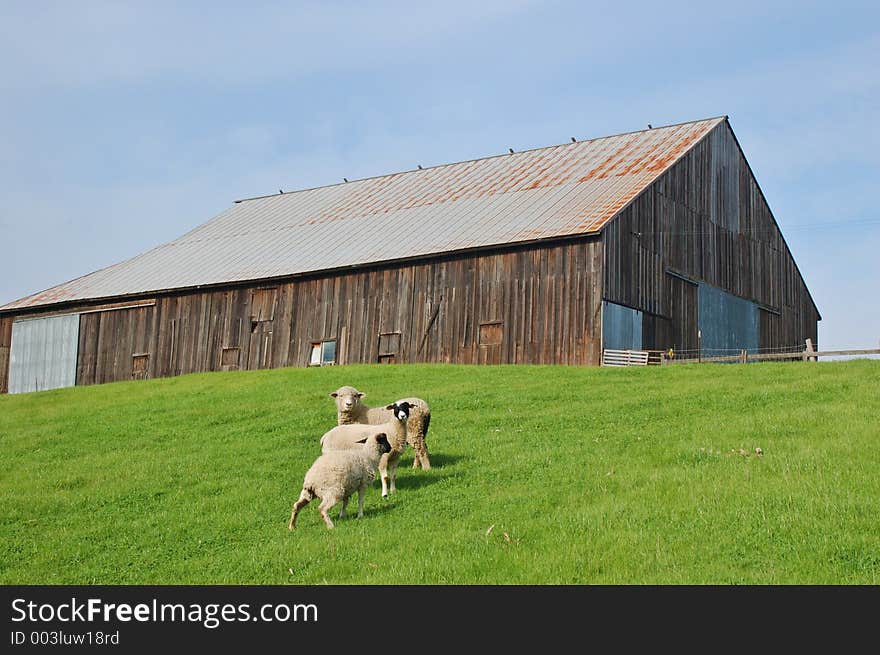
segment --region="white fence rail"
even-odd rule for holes
[[[603,366],[648,366],[650,353],[648,351],[630,350],[613,350],[607,349],[603,350],[602,363]]]

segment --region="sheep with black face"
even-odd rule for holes
[[[398,464],[407,442],[407,426],[412,406],[407,400],[400,400],[385,407],[393,418],[387,422],[378,425],[356,424],[339,425],[333,428],[321,437],[322,453],[337,450],[343,450],[356,447],[359,442],[366,437],[380,433],[386,433],[391,450],[380,458],[378,465],[382,486],[382,496],[385,497],[396,490],[395,481]]]
[[[364,393],[351,386],[343,386],[330,394],[336,404],[338,425],[359,424],[379,425],[391,421],[392,415],[387,406],[372,407],[363,402]],[[427,402],[420,398],[408,397],[402,399],[410,404],[410,413],[407,425],[407,443],[414,448],[413,468],[431,469],[426,441],[431,415]]]

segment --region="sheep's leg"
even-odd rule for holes
[[[289,524],[289,530],[295,529],[296,519],[299,512],[314,496],[310,491],[303,489],[301,493],[300,497],[293,507]]]
[[[411,415],[410,419],[407,424],[407,430],[406,443],[414,449],[414,456],[412,468],[419,468],[420,464],[420,456],[418,451],[416,448],[416,442],[419,432],[421,422],[421,418],[415,415]]]
[[[393,452],[389,454],[389,463],[388,461],[390,485],[389,493],[394,493],[396,490],[395,482],[397,469],[399,464],[401,453],[397,452]]]
[[[362,519],[363,515],[363,511],[364,499],[366,490],[366,486],[361,486],[358,491],[358,512],[357,517]]]
[[[428,470],[431,468],[430,464],[425,440],[423,435],[419,434],[415,436],[413,446],[415,453],[414,466],[418,462],[423,470]]]
[[[338,503],[338,499],[334,496],[329,496],[324,498],[319,506],[319,511],[328,529],[333,529],[334,525],[329,515],[329,510]]]
[[[407,442],[413,449],[414,454],[412,466],[413,470],[421,467],[421,456],[418,449],[416,447],[416,441],[408,436]]]
[[[388,467],[389,453],[384,453],[379,460],[378,469],[381,479],[382,491],[382,497],[387,497],[388,493]]]
[[[345,496],[342,500],[342,505],[339,517],[341,519],[346,517],[346,507],[350,497],[349,496]]]

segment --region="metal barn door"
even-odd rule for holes
[[[753,353],[758,352],[759,342],[759,315],[758,306],[753,302],[701,282],[698,293],[698,322],[701,335],[701,351],[706,356],[736,354],[744,348]]]
[[[641,350],[643,346],[642,342],[643,326],[643,312],[607,301],[603,301],[602,308],[602,337],[604,349],[621,350]]]
[[[12,340],[10,352],[9,393],[20,393],[72,386],[76,383],[77,356],[80,318],[78,313],[60,316],[26,320],[14,322],[12,326]]]

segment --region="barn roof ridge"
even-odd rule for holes
[[[277,197],[328,188],[391,177],[422,172],[444,167],[472,163],[499,158],[506,158],[520,154],[534,153],[538,151],[562,147],[567,147],[607,139],[632,135],[650,131],[678,127],[685,125],[711,121],[729,120],[728,114],[724,114],[704,118],[657,126],[582,139],[572,142],[564,142],[515,151],[514,153],[501,153],[425,166],[420,168],[402,170],[343,181],[275,193],[240,198],[233,200],[234,204]]]

